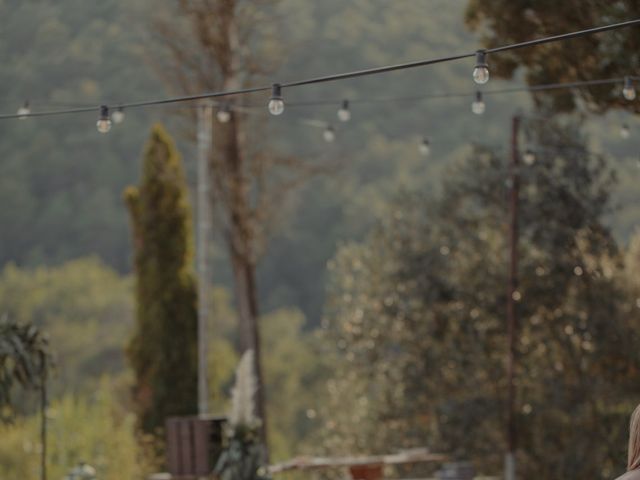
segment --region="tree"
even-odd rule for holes
[[[50,479],[57,480],[65,478],[71,468],[83,460],[96,468],[98,478],[106,480],[119,480],[123,478],[147,478],[152,472],[158,472],[159,458],[154,457],[152,438],[136,434],[136,415],[123,406],[121,400],[126,398],[126,387],[124,383],[105,376],[97,380],[95,389],[89,395],[68,393],[52,401],[49,410],[49,434],[51,438],[47,463]],[[39,420],[35,414],[16,418],[14,422],[0,426],[0,471],[6,479],[36,479],[38,470],[38,445],[34,440],[37,436]]]
[[[337,375],[328,385],[331,400],[325,414],[326,445],[332,449],[377,450],[426,444],[460,458],[471,458],[486,474],[500,471],[505,442],[503,413],[506,403],[505,357],[507,346],[504,316],[506,297],[506,178],[503,158],[491,149],[476,147],[470,159],[451,170],[439,198],[407,193],[400,196],[365,244],[344,246],[331,264],[332,278],[325,330],[328,344],[337,346]],[[517,417],[520,440],[518,455],[522,478],[610,478],[622,464],[627,416],[638,395],[635,379],[640,363],[634,344],[640,319],[624,279],[621,253],[603,221],[607,212],[611,178],[603,159],[588,155],[579,132],[569,124],[528,125],[532,144],[545,146],[534,165],[523,167],[519,303]]]
[[[217,210],[216,220],[225,240],[231,265],[238,316],[240,351],[253,350],[258,387],[256,399],[257,414],[262,420],[262,438],[266,445],[267,416],[260,341],[258,293],[256,270],[258,262],[264,251],[267,237],[287,193],[313,174],[327,170],[327,166],[317,167],[294,158],[269,152],[261,140],[250,132],[264,132],[264,125],[249,122],[241,113],[232,110],[229,122],[217,124],[212,133],[214,149],[210,162],[212,201]],[[275,33],[278,24],[274,1],[208,0],[203,1],[177,0],[171,17],[157,20],[155,30],[161,44],[166,46],[166,57],[159,60],[161,73],[173,88],[185,93],[233,89],[252,86],[269,67],[278,46]],[[175,22],[178,17],[184,22]]]
[[[47,339],[34,325],[21,325],[5,318],[0,318],[0,419],[9,406],[10,413],[12,388],[16,382],[24,387],[37,389],[40,393],[40,416],[41,420],[40,439],[41,479],[46,480],[47,476],[46,464],[47,460],[47,426],[46,419],[47,397],[47,381],[50,368],[50,356]]]
[[[12,390],[16,384],[26,388],[32,388],[43,389],[49,367],[49,356],[48,341],[39,329],[29,324],[20,324],[6,317],[0,318],[0,413],[5,413],[12,405],[11,398]]]
[[[193,414],[197,413],[197,334],[196,291],[192,263],[192,226],[186,185],[180,157],[167,133],[159,124],[153,128],[144,155],[142,179],[139,187],[129,187],[124,194],[131,216],[135,254],[136,294],[136,328],[127,351],[135,376],[134,395],[141,428],[146,432],[152,433],[162,430],[166,416]]]
[[[470,0],[467,9],[467,22],[470,28],[481,33],[486,47],[515,43],[539,37],[570,32],[633,19],[640,17],[640,4],[633,0],[614,1],[598,0],[583,1],[575,0],[552,3],[545,0]],[[524,67],[528,84],[580,81],[607,78],[621,78],[635,73],[640,63],[640,58],[636,53],[640,46],[640,31],[636,26],[617,31],[534,47],[515,50],[492,55],[490,59],[492,73],[501,78],[511,78],[519,67]],[[621,93],[622,84],[618,83],[570,90],[534,93],[534,98],[540,103],[547,103],[560,110],[574,110],[578,97],[590,110],[599,111],[622,107],[638,113],[640,107],[623,99]]]
[[[55,396],[63,392],[90,392],[94,390],[98,378],[103,374],[122,375],[125,370],[125,357],[122,346],[130,335],[134,319],[132,295],[133,286],[130,277],[123,277],[95,257],[81,258],[52,267],[20,268],[10,263],[0,273],[0,303],[3,313],[18,324],[32,324],[42,331],[46,331],[50,344],[55,346],[55,381],[50,384],[50,395]],[[28,408],[23,409],[21,404],[21,412],[25,413]]]

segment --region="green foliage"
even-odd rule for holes
[[[9,263],[0,273],[0,315],[5,315],[20,324],[33,324],[47,334],[54,355],[55,371],[50,386],[53,393],[91,391],[95,385],[96,379],[106,373],[116,374],[124,371],[124,358],[122,346],[130,334],[133,318],[133,307],[131,299],[131,283],[129,278],[120,276],[96,257],[75,260],[56,267],[20,268]]]
[[[135,416],[119,407],[119,395],[125,396],[121,386],[105,377],[98,384],[97,388],[92,394],[79,397],[70,393],[53,402],[47,412],[49,420],[48,471],[51,479],[62,479],[79,461],[85,461],[95,467],[100,479],[111,480],[142,478],[155,470],[155,460],[149,452],[150,439],[135,435]],[[39,478],[39,417],[35,415],[16,420],[12,425],[0,426],[0,471],[4,479],[22,479]]]
[[[507,266],[505,161],[496,152],[478,146],[467,160],[452,168],[439,198],[403,193],[365,243],[343,246],[331,264],[330,302],[325,326],[326,343],[336,346],[336,374],[328,384],[330,400],[324,410],[326,447],[333,451],[378,451],[426,444],[460,458],[472,458],[480,470],[494,475],[501,470],[505,448],[504,419],[506,388],[504,361],[506,353],[505,299]],[[545,146],[535,165],[522,167],[519,315],[517,414],[520,436],[518,453],[521,478],[610,478],[623,464],[627,417],[639,393],[635,380],[640,364],[636,346],[639,316],[634,293],[628,285],[621,255],[602,218],[608,211],[609,173],[602,159],[588,156],[576,128],[553,124],[530,130],[532,144]]]
[[[0,146],[0,223],[3,227],[0,239],[0,266],[12,262],[22,265],[57,264],[74,258],[95,254],[120,271],[128,269],[127,220],[120,201],[121,191],[135,176],[136,164],[132,161],[144,139],[146,126],[155,113],[140,113],[127,117],[127,123],[113,130],[108,138],[95,130],[96,117],[91,115],[39,122],[26,121],[6,123]],[[146,97],[158,85],[142,68],[145,18],[139,12],[147,3],[110,0],[89,4],[80,0],[26,0],[20,3],[0,1],[0,15],[5,21],[0,47],[6,67],[0,74],[0,86],[3,96],[0,108],[5,112],[13,112],[28,98],[33,108],[42,110],[112,101],[127,97]]]
[[[264,464],[264,449],[255,430],[237,431],[242,429],[236,429],[232,437],[228,440],[228,444],[222,453],[213,472],[223,480],[268,480],[270,477],[266,475]]]
[[[118,378],[121,385],[129,381],[124,362],[122,347],[131,333],[133,323],[132,284],[130,277],[122,277],[94,257],[69,262],[58,267],[41,267],[37,269],[22,269],[9,264],[0,275],[0,304],[4,312],[23,323],[30,320],[47,332],[55,355],[55,369],[49,385],[54,399],[73,392],[77,403],[90,402],[91,394],[97,389],[100,376],[107,373]],[[286,459],[301,452],[303,441],[309,438],[317,424],[316,413],[319,407],[324,369],[316,337],[303,329],[307,321],[298,310],[278,310],[263,317],[263,339],[267,355],[265,367],[269,391],[269,412],[272,419],[270,431],[271,458],[276,461]],[[212,292],[210,325],[211,339],[209,366],[212,411],[221,415],[229,410],[228,398],[238,357],[234,345],[236,341],[235,316],[229,291],[217,286]],[[8,452],[0,463],[0,472],[17,462],[23,462],[22,453],[12,456]],[[17,418],[18,425],[34,421],[33,434],[28,440],[36,449],[37,437],[35,419],[22,420]],[[77,457],[68,455],[66,462],[75,462],[82,459],[92,462],[92,456],[83,454]],[[116,397],[110,407],[118,410],[123,408]],[[24,468],[36,469],[36,453],[31,453],[33,465]],[[313,451],[313,441],[306,447]],[[26,406],[19,411],[30,411]]]
[[[12,388],[17,384],[25,388],[42,388],[46,381],[50,364],[50,357],[47,340],[37,327],[30,325],[21,325],[5,317],[0,319],[0,420],[4,410],[11,407],[11,398]]]
[[[337,126],[337,149],[326,150],[317,130],[287,122],[271,122],[247,133],[256,149],[264,141],[313,164],[338,160],[343,169],[333,178],[315,180],[293,197],[273,234],[268,253],[259,269],[260,304],[266,311],[294,305],[302,309],[312,326],[319,325],[324,298],[325,263],[333,256],[337,242],[361,238],[399,185],[432,189],[444,178],[442,169],[477,137],[496,143],[505,143],[504,117],[516,107],[528,108],[528,94],[491,97],[484,120],[469,114],[469,98],[397,104],[390,102],[353,105],[353,122]],[[21,266],[59,263],[83,256],[96,255],[119,272],[128,272],[131,267],[126,215],[119,200],[122,190],[138,173],[137,157],[151,121],[181,122],[174,109],[128,110],[125,123],[114,127],[108,136],[96,133],[92,114],[6,122],[0,142],[0,266],[12,261]],[[157,12],[167,15],[175,4],[174,0],[104,0],[98,3],[79,0],[0,2],[0,15],[6,23],[0,45],[4,63],[0,75],[1,111],[11,113],[29,96],[35,109],[64,105],[155,98],[166,94],[149,59],[157,57],[157,43],[149,34]],[[427,58],[475,49],[479,42],[464,27],[465,1],[429,0],[428,8],[421,2],[370,0],[306,2],[283,0],[274,8],[282,20],[266,28],[277,28],[277,38],[288,47],[278,52],[279,70],[272,77],[285,78],[335,71]],[[471,90],[471,60],[379,77],[332,83],[298,91],[291,100],[325,98],[336,99],[335,106],[304,109],[304,116],[334,122],[340,98],[383,97]],[[605,2],[590,2],[588,7],[574,1],[557,5],[531,1],[544,22],[536,33],[564,30],[562,23],[575,19],[573,26],[603,23],[590,12],[605,10]],[[619,239],[627,239],[639,217],[636,166],[625,170],[623,207],[611,221]],[[615,137],[620,118],[610,117],[603,120],[589,119],[594,131],[594,144],[624,159],[637,160],[633,142],[621,143]],[[578,66],[564,73],[574,75],[600,64],[574,54],[584,40],[568,42],[572,57],[562,57],[562,62]],[[215,274],[217,283],[232,284],[226,257],[216,252]],[[416,152],[416,143],[423,134],[431,137],[435,155],[426,161]],[[634,46],[623,53],[604,58],[633,68]],[[615,42],[638,29],[633,28],[624,33],[606,33],[593,40]],[[485,1],[487,11],[512,12],[510,4]],[[518,27],[527,18],[504,14],[505,22]],[[580,15],[559,15],[566,5],[579,5]],[[191,135],[179,138],[186,159]],[[499,54],[489,59],[493,70],[505,55]],[[180,124],[181,131],[192,132],[190,120]],[[544,55],[544,48],[519,51]],[[525,4],[511,1],[514,10]],[[195,168],[187,168],[192,180]],[[271,70],[274,65],[257,65]]]
[[[586,2],[578,0],[572,0],[554,3],[544,0],[470,0],[467,9],[467,21],[469,26],[483,35],[485,46],[490,47],[521,42],[535,38],[576,31],[634,19],[640,17],[640,5],[636,0]],[[578,81],[608,78],[621,78],[636,71],[640,59],[636,53],[640,45],[640,34],[637,28],[631,27],[612,32],[571,41],[557,42],[538,47],[507,51],[491,57],[491,69],[498,77],[511,78],[520,66],[526,69],[526,80],[531,84]],[[595,110],[601,111],[611,108],[624,108],[638,113],[638,105],[623,99],[621,93],[622,83],[578,89],[571,91],[539,92],[534,95],[537,100],[550,102],[556,110],[569,110],[576,107],[576,97]]]
[[[261,319],[261,330],[265,356],[265,382],[268,389],[269,447],[270,461],[283,461],[304,451],[317,452],[317,443],[313,433],[319,426],[317,415],[324,396],[324,382],[329,373],[329,365],[323,357],[322,343],[314,331],[307,331],[303,328],[307,322],[303,314],[298,309],[281,309],[265,314]],[[213,297],[214,311],[209,325],[213,336],[210,348],[209,374],[213,413],[226,414],[230,408],[228,400],[231,392],[234,368],[239,360],[234,347],[235,339],[234,330],[235,314],[231,308],[229,295],[223,289],[215,289]]]
[[[318,425],[315,419],[324,393],[324,380],[328,375],[328,365],[322,354],[320,342],[315,334],[304,330],[305,318],[298,309],[281,309],[265,315],[261,320],[261,324],[265,353],[265,378],[268,389],[267,403],[269,423],[269,452],[271,461],[282,461],[301,453],[301,443],[307,439],[312,444],[311,435]]]
[[[193,272],[191,217],[185,180],[180,157],[169,136],[161,126],[155,125],[152,130],[144,155],[143,174],[140,186],[127,188],[125,196],[132,219],[135,254],[136,289],[136,329],[128,348],[128,355],[135,374],[135,399],[141,427],[145,432],[151,433],[163,428],[166,416],[193,414],[197,412],[197,333],[196,288]]]

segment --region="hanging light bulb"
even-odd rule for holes
[[[99,132],[102,133],[107,133],[110,131],[112,123],[109,115],[109,111],[108,106],[102,105],[100,108],[100,115],[96,125]]]
[[[118,107],[113,113],[111,117],[114,124],[119,124],[123,122],[125,118],[125,115],[124,110],[122,107]]]
[[[17,110],[17,114],[21,120],[28,118],[28,115],[31,113],[30,108],[29,102],[27,99],[22,106]]]
[[[349,108],[349,101],[347,100],[343,100],[341,108],[338,111],[337,115],[340,121],[345,122],[349,121],[351,117],[351,114]]]
[[[486,61],[486,52],[483,50],[478,50],[476,53],[476,64],[473,73],[473,78],[476,84],[482,85],[487,83],[489,79],[490,75],[487,62]]]
[[[624,86],[622,91],[623,95],[623,96],[626,100],[631,101],[635,99],[636,97],[636,91],[631,78],[632,77],[626,76],[624,80]]]
[[[481,115],[485,113],[486,106],[483,100],[483,96],[481,91],[477,91],[475,99],[473,103],[472,104],[472,112],[477,115]]]
[[[334,128],[330,125],[328,125],[324,131],[323,133],[323,137],[326,142],[331,143],[335,141],[335,132]]]
[[[217,119],[220,123],[227,123],[230,121],[231,117],[231,113],[228,105],[227,104],[223,104],[218,110],[216,115]]]
[[[422,141],[419,146],[419,151],[423,156],[427,156],[431,153],[430,152],[431,149],[429,140],[425,137]]]
[[[281,91],[281,87],[280,84],[273,84],[272,89],[272,95],[268,104],[269,112],[273,115],[281,115],[284,110],[284,103]]]
[[[620,133],[621,138],[626,139],[628,139],[630,136],[630,129],[628,125],[626,124],[624,124],[621,126]]]
[[[530,148],[527,148],[524,153],[523,156],[523,160],[525,164],[529,166],[533,165],[536,161],[536,155],[534,151]]]

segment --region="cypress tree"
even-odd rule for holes
[[[197,410],[197,292],[193,269],[192,224],[186,183],[180,156],[172,140],[162,126],[154,125],[145,150],[141,184],[137,187],[127,187],[124,195],[131,217],[135,258],[136,288],[136,324],[134,333],[126,351],[135,376],[134,397],[140,428],[145,432],[158,434],[162,431],[166,416],[195,414]]]

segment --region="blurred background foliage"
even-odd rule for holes
[[[289,109],[286,116],[269,124],[268,131],[273,143],[285,152],[319,161],[340,160],[343,168],[336,175],[311,181],[283,207],[281,223],[258,272],[262,304],[266,310],[294,304],[304,311],[312,326],[318,325],[324,300],[324,264],[334,254],[336,242],[361,237],[383,209],[384,203],[399,185],[425,190],[438,189],[445,167],[474,141],[503,146],[507,141],[508,116],[518,107],[529,108],[530,100],[526,94],[489,97],[484,119],[469,114],[469,98],[352,106],[353,122],[337,125],[338,143],[328,152],[318,130],[296,125],[292,118],[311,117],[336,123],[335,113],[342,98],[366,96],[379,97],[439,92],[473,90],[468,62],[456,62],[431,68],[287,91],[287,100],[335,99],[336,105]],[[0,144],[0,223],[6,226],[0,239],[0,262],[28,266],[58,263],[93,254],[123,274],[131,270],[127,220],[119,193],[138,176],[141,150],[152,120],[163,120],[174,134],[185,157],[190,183],[194,183],[195,163],[190,138],[183,136],[182,117],[169,108],[127,112],[126,124],[104,137],[93,129],[95,115],[65,116],[35,121],[5,122]],[[162,9],[157,2],[108,0],[95,5],[77,0],[51,1],[0,2],[0,10],[7,26],[0,41],[5,67],[0,75],[2,111],[14,112],[25,98],[36,108],[150,98],[166,95],[154,70],[149,8]],[[428,2],[340,1],[312,2],[282,0],[278,6],[285,46],[273,78],[288,78],[325,73],[329,64],[335,71],[447,54],[476,48],[477,43],[464,26],[465,1],[432,0]],[[603,119],[588,119],[589,146],[613,152],[625,179],[616,189],[615,198],[625,199],[624,210],[609,220],[618,238],[626,242],[640,213],[632,206],[637,197],[633,184],[638,175],[634,141],[621,142],[617,134],[621,120],[620,112],[612,112]],[[220,283],[230,283],[225,254],[217,249],[215,275]],[[416,142],[425,134],[432,139],[434,154],[427,162],[417,153]],[[253,95],[246,101],[261,106],[266,98]],[[304,54],[312,46],[315,55]]]
[[[149,441],[134,434],[135,415],[121,407],[122,401],[127,395],[121,383],[103,377],[96,380],[95,389],[89,394],[80,396],[73,393],[66,393],[52,402],[47,412],[49,420],[49,450],[48,461],[50,478],[61,479],[69,472],[70,468],[82,461],[90,462],[105,480],[115,480],[125,478],[142,478],[153,469],[149,463],[152,458],[147,453],[151,451]],[[39,478],[39,461],[40,445],[38,441],[39,422],[37,417],[21,417],[12,424],[0,426],[0,464],[4,478]]]
[[[488,96],[485,117],[471,116],[468,98],[424,102],[352,104],[352,123],[337,125],[337,143],[328,148],[317,130],[301,127],[292,120],[311,117],[333,122],[341,99],[473,90],[469,61],[455,63],[285,92],[287,100],[334,99],[335,105],[305,109],[292,107],[264,130],[277,149],[318,162],[338,160],[342,166],[334,176],[313,178],[285,204],[259,275],[272,460],[281,460],[298,453],[386,451],[419,444],[471,457],[490,474],[499,469],[498,446],[504,441],[501,427],[504,278],[505,149],[511,113],[533,107],[527,94]],[[81,459],[95,464],[102,478],[133,478],[158,466],[144,440],[135,436],[129,400],[131,378],[122,354],[133,328],[133,289],[129,232],[121,191],[138,177],[140,156],[150,123],[161,120],[178,140],[191,188],[195,184],[193,147],[183,117],[170,108],[129,111],[124,124],[105,136],[94,131],[95,114],[3,123],[0,142],[0,312],[44,328],[57,358],[52,384],[50,476],[57,479]],[[544,154],[526,176],[524,206],[528,226],[523,235],[523,320],[521,390],[523,462],[536,478],[578,477],[604,478],[624,465],[624,425],[632,404],[636,403],[637,339],[640,239],[633,231],[640,218],[636,121],[618,110],[562,127],[563,139],[533,128],[531,135],[541,145],[572,145],[573,155],[559,148]],[[4,28],[0,40],[0,111],[12,113],[27,98],[35,109],[161,97],[167,93],[156,78],[150,24],[150,9],[160,10],[171,1],[0,0]],[[475,50],[479,41],[465,29],[465,1],[431,0],[424,2],[369,0],[307,2],[283,0],[277,5],[285,45],[273,78],[288,79],[370,66]],[[215,286],[212,290],[211,396],[216,413],[224,412],[237,358],[235,317],[229,292],[230,274],[222,247],[213,244]],[[37,421],[33,399],[25,393],[18,419],[0,429],[0,473],[6,478],[32,478],[37,470]],[[417,144],[422,135],[430,136],[434,150],[428,160],[418,154]],[[622,142],[617,132],[624,121],[631,125],[632,139]],[[492,88],[516,84],[524,75],[516,70],[513,81],[492,80]],[[263,106],[266,98],[252,95],[246,102]],[[585,149],[608,153],[591,159]],[[557,209],[569,198],[572,209]]]

